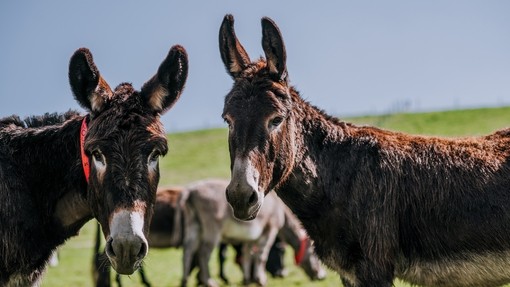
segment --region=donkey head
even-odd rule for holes
[[[280,31],[270,18],[262,18],[262,28],[263,32],[262,43],[266,58],[251,63],[249,56],[236,37],[234,30],[234,18],[230,15],[226,15],[220,28],[219,39],[220,53],[227,71],[234,80],[233,88],[226,96],[224,106],[223,117],[229,126],[229,145],[232,177],[226,192],[228,201],[233,206],[235,217],[245,220],[253,219],[257,215],[265,195],[287,176],[291,170],[294,156],[294,139],[288,135],[293,133],[293,126],[291,89],[288,84],[286,66],[286,53]]]
[[[295,258],[297,263],[305,272],[311,280],[321,280],[325,279],[326,275],[326,271],[322,265],[322,264],[315,252],[313,247],[310,243],[308,239],[305,244],[306,244],[306,248],[303,253],[302,258],[298,259],[297,255]]]
[[[88,181],[87,199],[93,214],[101,225],[107,241],[105,251],[112,265],[120,274],[131,274],[137,269],[148,252],[147,235],[154,205],[159,177],[158,158],[167,153],[167,143],[163,127],[160,121],[160,115],[172,107],[179,97],[186,81],[188,68],[187,55],[183,47],[173,46],[155,74],[138,92],[129,83],[123,83],[112,91],[95,66],[91,53],[85,48],[77,50],[70,60],[69,73],[70,84],[74,95],[79,104],[90,113],[83,121],[88,121],[88,130],[82,144],[84,161],[88,161],[90,175]]]

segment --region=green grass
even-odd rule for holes
[[[212,177],[228,178],[230,174],[226,129],[212,129],[208,130],[171,134],[169,136],[169,153],[160,161],[161,177],[161,185],[181,185],[195,180]],[[510,106],[505,108],[481,109],[412,114],[402,114],[349,118],[345,120],[358,124],[376,125],[383,128],[418,134],[449,136],[463,136],[487,134],[493,131],[510,125]],[[92,248],[95,229],[95,222],[90,221],[82,230],[79,236],[72,238],[61,248],[60,257],[61,261],[59,267],[49,268],[42,285],[44,287],[93,286],[91,276]],[[182,251],[178,249],[157,250],[152,248],[146,260],[147,274],[154,286],[179,286],[181,275],[181,259]],[[284,279],[270,279],[268,286],[315,286],[320,287],[341,286],[338,275],[329,270],[326,280],[319,282],[310,282],[301,270],[294,266],[292,262],[293,251],[289,250],[286,254],[286,264],[289,270],[289,276]],[[242,277],[238,267],[233,265],[233,251],[230,250],[227,270],[232,282],[236,283],[231,286],[239,286]],[[123,276],[123,286],[140,286],[138,273],[129,277]],[[215,251],[210,264],[212,273],[217,281],[218,268],[216,262],[217,254]],[[411,286],[397,281],[394,285],[398,287]],[[196,286],[195,281],[191,280],[189,286]],[[195,273],[189,278],[194,279]]]
[[[228,133],[227,129],[212,129],[183,133],[170,134],[168,137],[169,153],[160,161],[161,176],[160,181],[160,185],[175,184],[185,184],[195,180],[214,177],[219,178],[227,178],[230,176],[229,161],[229,155],[227,143],[227,139]]]
[[[470,136],[487,134],[495,130],[510,126],[510,107],[503,107],[499,108],[490,108],[463,110],[458,110],[439,112],[418,113],[414,114],[404,113],[389,115],[359,117],[347,119],[349,121],[359,124],[374,125],[383,128],[416,134],[446,136]]]

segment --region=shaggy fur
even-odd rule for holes
[[[427,286],[496,286],[510,282],[510,157],[510,128],[483,137],[451,139],[410,135],[369,127],[359,127],[334,119],[302,99],[285,77],[286,73],[284,57],[274,57],[275,51],[285,54],[285,48],[279,30],[269,18],[262,19],[265,58],[254,63],[244,62],[230,63],[239,59],[249,59],[247,55],[230,57],[244,52],[233,33],[233,17],[227,14],[220,30],[220,49],[227,71],[236,81],[226,97],[223,116],[230,125],[229,144],[232,163],[243,159],[252,165],[242,166],[254,176],[251,184],[246,172],[238,171],[233,164],[233,176],[226,194],[236,213],[244,219],[250,218],[262,200],[258,193],[267,193],[273,188],[298,217],[315,243],[317,252],[323,261],[342,276],[345,286],[392,286],[394,278],[398,277],[411,283]],[[231,67],[243,67],[242,71],[230,71]]]
[[[69,78],[75,98],[89,113],[84,116],[72,111],[62,114],[47,114],[22,120],[17,116],[11,116],[0,120],[0,286],[38,286],[51,253],[68,238],[77,234],[80,228],[90,219],[95,218],[100,222],[109,242],[113,240],[110,235],[109,224],[113,212],[126,209],[131,210],[144,206],[145,234],[151,217],[159,175],[156,159],[167,152],[167,142],[159,117],[177,100],[183,88],[187,73],[187,55],[181,46],[174,46],[157,73],[139,93],[128,84],[122,84],[113,92],[100,75],[88,50],[84,48],[77,50],[71,58],[69,69]],[[86,181],[82,167],[80,148],[80,128],[84,119],[88,121],[88,131],[84,144],[85,153],[91,163],[90,183]],[[138,253],[127,268],[136,268],[147,250],[142,243]],[[106,167],[99,172],[96,161],[104,162]],[[124,258],[118,260],[114,254],[108,257],[125,265]],[[161,87],[167,90],[166,94],[161,94]]]

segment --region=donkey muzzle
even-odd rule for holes
[[[135,272],[140,266],[148,251],[148,244],[143,232],[144,220],[143,215],[139,212],[132,212],[123,210],[115,213],[112,218],[110,225],[111,232],[106,244],[105,251],[114,269],[120,274],[124,274],[129,275]]]
[[[226,190],[226,197],[233,210],[235,217],[240,220],[250,220],[254,219],[257,215],[262,205],[264,195],[260,193],[256,190],[249,186],[243,185],[238,182],[231,181]]]
[[[248,158],[235,158],[232,170],[232,176],[230,184],[227,187],[226,194],[227,200],[233,208],[234,214],[235,217],[241,220],[251,220],[255,218],[262,204],[264,198],[264,194],[258,191],[259,173]]]

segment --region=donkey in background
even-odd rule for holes
[[[181,286],[187,286],[187,275],[191,270],[192,256],[196,254],[200,271],[198,275],[199,282],[208,286],[214,286],[218,284],[212,280],[209,272],[208,263],[213,249],[218,246],[220,242],[234,244],[238,243],[242,245],[242,267],[244,284],[253,283],[265,285],[267,281],[265,268],[269,251],[276,237],[280,234],[283,241],[287,240],[295,249],[298,256],[297,263],[312,280],[325,278],[325,271],[316,256],[312,245],[306,243],[302,247],[301,242],[305,240],[306,234],[302,233],[299,224],[290,211],[286,212],[283,202],[275,196],[269,196],[264,207],[260,211],[255,219],[250,222],[245,222],[235,219],[231,209],[226,201],[224,191],[228,184],[228,180],[217,180],[211,179],[196,182],[186,186],[188,194],[185,203],[185,214],[186,228],[184,240],[183,267],[183,280]],[[225,278],[225,274],[220,274],[221,278]]]
[[[331,117],[302,99],[299,94],[289,83],[286,65],[286,52],[281,34],[275,23],[269,18],[262,18],[262,44],[266,57],[253,63],[235,35],[233,16],[226,15],[220,28],[219,39],[220,54],[227,71],[234,80],[233,87],[225,98],[223,116],[229,127],[229,142],[232,176],[226,195],[236,217],[245,220],[254,219],[273,189],[299,218],[314,243],[319,257],[330,267],[339,273],[345,286],[392,286],[396,277],[416,285],[433,286],[498,286],[510,282],[510,150],[510,128],[483,137],[452,139],[416,136],[369,127],[359,127]]]
[[[285,277],[284,262],[283,254],[277,254],[284,251],[286,243],[294,250],[294,261],[296,265],[302,268],[311,281],[322,280],[326,277],[326,272],[315,253],[312,243],[297,218],[288,207],[284,206],[284,224],[278,232],[277,236],[268,253],[265,269],[274,277]],[[219,246],[219,263],[220,277],[226,284],[230,283],[224,272],[224,263],[226,259],[226,253],[228,244],[222,242]],[[236,252],[236,260],[243,271],[243,248],[242,243],[238,242],[232,245]],[[251,274],[248,282],[257,282],[254,272],[255,262],[251,263]],[[271,257],[271,252],[276,253]],[[275,246],[277,244],[280,246]]]
[[[101,76],[94,62],[90,51],[85,48],[78,49],[71,58],[69,66],[69,80],[75,99],[89,113],[83,116],[73,112],[60,115],[49,114],[43,117],[32,117],[22,122],[17,116],[0,119],[0,286],[38,286],[52,252],[67,239],[77,234],[80,228],[92,218],[97,218],[107,239],[106,254],[113,267],[121,274],[131,274],[138,268],[148,251],[147,236],[159,178],[158,158],[167,153],[167,141],[159,116],[170,109],[180,96],[186,80],[188,67],[187,54],[182,46],[173,46],[155,74],[138,93],[129,83],[122,83],[113,91]]]

